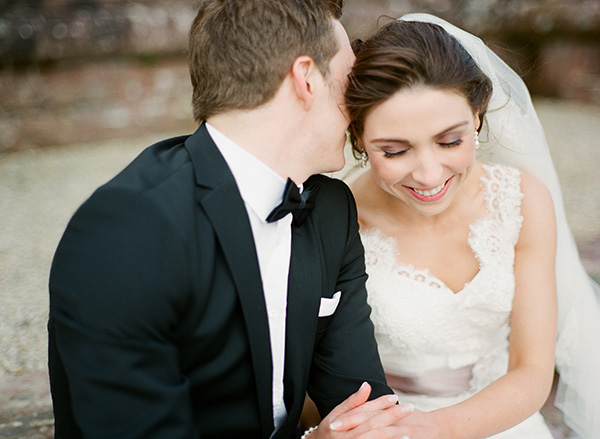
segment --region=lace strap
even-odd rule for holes
[[[503,165],[493,164],[484,164],[485,175],[480,179],[486,194],[486,206],[489,214],[506,226],[508,226],[513,235],[514,241],[513,245],[516,244],[523,218],[521,214],[521,201],[523,197],[520,186],[521,182],[521,171],[515,168]]]

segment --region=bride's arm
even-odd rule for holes
[[[404,433],[412,439],[445,438],[484,438],[514,426],[527,418],[541,408],[549,393],[553,379],[557,313],[555,275],[556,234],[553,206],[549,193],[540,181],[530,175],[522,174],[522,189],[524,196],[522,203],[523,222],[518,242],[515,248],[515,275],[516,287],[510,324],[511,328],[508,372],[474,396],[456,405],[428,413],[416,411],[402,422],[407,429]]]

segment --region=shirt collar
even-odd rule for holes
[[[211,137],[227,163],[233,175],[243,200],[247,203],[264,223],[271,211],[281,203],[286,183],[286,180],[259,159],[227,137],[207,122],[206,127]],[[300,185],[300,191],[304,188]]]

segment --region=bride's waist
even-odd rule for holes
[[[393,389],[404,394],[411,395],[423,395],[439,397],[455,396],[464,392],[470,389],[470,384],[473,374],[473,365],[468,365],[456,369],[446,368],[441,368],[430,370],[421,374],[409,375],[398,375],[386,373],[386,379],[389,386]]]
[[[464,351],[455,353],[449,352],[415,352],[411,349],[404,352],[398,349],[394,351],[380,347],[380,357],[385,371],[391,375],[406,376],[412,377],[426,374],[430,371],[445,369],[458,369],[468,365],[473,365],[478,363],[481,359],[485,357],[485,354],[479,351],[469,352]]]
[[[420,349],[413,346],[401,346],[378,339],[379,354],[385,371],[391,375],[406,376],[414,376],[423,375],[432,370],[447,369],[454,370],[470,365],[471,367],[482,362],[487,363],[496,358],[503,358],[507,355],[508,345],[507,336],[502,334],[491,342],[481,343],[470,346],[461,346],[460,350],[452,349],[447,347],[436,349],[428,347]]]

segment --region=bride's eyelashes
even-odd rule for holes
[[[389,158],[391,158],[401,156],[406,153],[409,149],[395,151],[391,150],[385,150],[385,149],[381,151],[383,151],[384,157]],[[439,145],[444,148],[450,148],[459,146],[463,143],[463,139],[462,138],[458,138],[458,139],[451,142],[438,142]]]
[[[390,151],[383,150],[384,154],[384,157],[389,158],[397,157],[403,155],[408,150],[392,151],[394,152]]]
[[[452,142],[448,142],[446,143],[440,142],[439,145],[447,148],[459,146],[463,143],[463,139],[461,138],[458,139]]]

